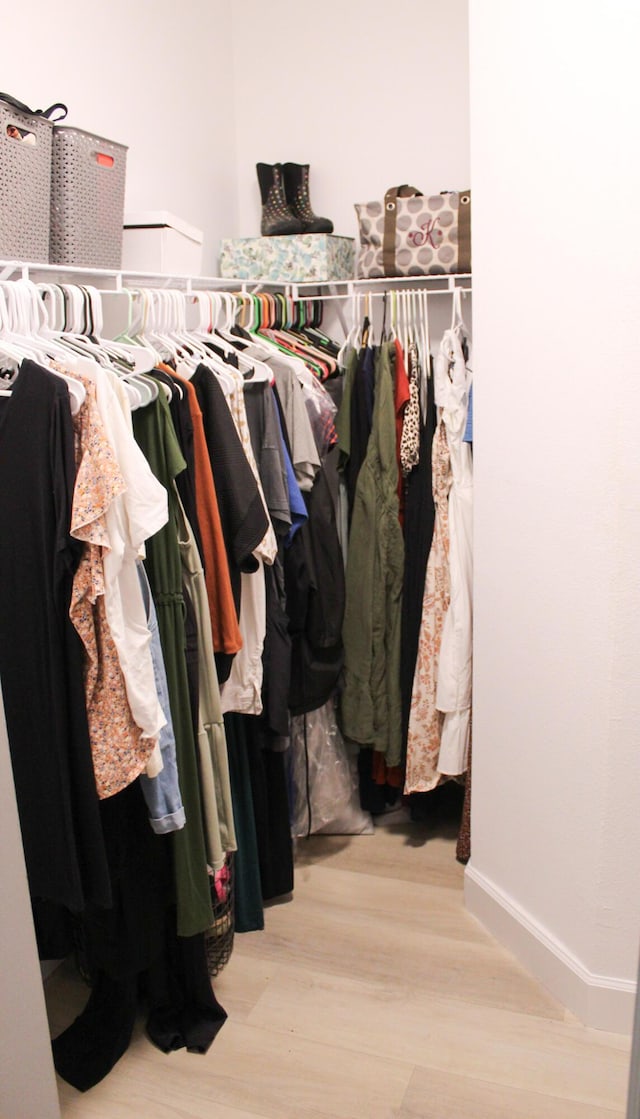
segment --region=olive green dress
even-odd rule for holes
[[[400,692],[401,613],[404,560],[404,545],[399,518],[392,344],[384,343],[376,353],[373,422],[365,459],[358,475],[351,523],[346,578],[346,605],[343,629],[345,655],[344,688],[341,707],[343,732],[349,738],[384,754],[388,766],[400,765],[402,749],[401,697]]]
[[[154,474],[168,491],[169,522],[147,542],[145,564],[157,612],[160,637],[168,684],[171,711],[176,743],[178,773],[186,817],[185,828],[172,834],[177,907],[177,930],[179,936],[191,936],[204,931],[211,926],[213,919],[202,817],[196,746],[191,716],[185,653],[185,606],[183,597],[181,556],[179,543],[180,511],[173,479],[187,467],[178,443],[166,398],[162,392],[154,402],[132,413],[135,436]]]

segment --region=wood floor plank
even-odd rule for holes
[[[230,1019],[237,1022],[245,1021],[248,1015],[268,986],[278,966],[276,962],[263,959],[258,955],[254,957],[233,953],[230,960],[224,969],[213,981],[213,986],[216,996],[226,1011]],[[249,934],[259,938],[261,933]]]
[[[431,996],[417,980],[413,990],[389,981],[362,980],[283,965],[273,986],[269,987],[249,1016],[248,1023],[265,1031],[291,1032],[320,1043],[330,1041],[355,1054],[378,1054],[381,1058],[408,1061],[416,1066],[535,1092],[543,1085],[548,1095],[615,1110],[624,1103],[628,1072],[628,1048],[621,1049],[619,1036],[613,1035],[609,1046],[605,1035],[556,1020]]]
[[[183,1051],[166,1056],[146,1046],[135,1066],[135,1076],[131,1083],[148,1098],[168,1061],[171,1069],[168,1086],[172,1098],[188,1100],[190,1108],[208,1101],[210,1110],[207,1116],[215,1116],[219,1105],[232,1106],[273,1119],[354,1119],[388,1119],[393,1110],[400,1108],[414,1068],[406,1062],[381,1059],[362,1053],[357,1057],[335,1045],[308,1041],[291,1030],[281,1033],[228,1022],[218,1036],[207,1058],[203,1059]],[[124,1113],[113,1112],[113,1119],[125,1119]],[[129,1063],[126,1077],[131,1080],[131,1067]],[[192,1112],[200,1119],[200,1111]]]
[[[85,1095],[60,1081],[62,1119],[297,1119],[623,1119],[628,1065],[629,1039],[586,1029],[554,1000],[465,912],[462,894],[463,868],[456,863],[454,834],[408,823],[400,816],[368,837],[316,837],[298,842],[294,901],[266,909],[266,932],[237,935],[232,959],[213,986],[230,1017],[206,1056],[161,1053],[148,1042],[141,1017],[129,1049],[106,1079]],[[86,1003],[89,991],[67,964],[45,984],[52,1035],[70,1023]]]
[[[403,1061],[381,1060],[363,1053],[357,1059],[333,1045],[306,1041],[290,1030],[283,1035],[227,1021],[208,1054],[201,1056],[180,1051],[166,1055],[153,1047],[139,1028],[127,1052],[107,1078],[84,1096],[60,1080],[61,1111],[64,1119],[140,1119],[149,1115],[156,1119],[214,1119],[235,1119],[353,1119],[362,1115],[370,1119],[387,1119],[402,1104],[414,1067]]]
[[[296,846],[296,866],[313,865],[325,865],[374,874],[380,877],[438,885],[457,885],[462,888],[464,867],[455,860],[455,831],[452,827],[436,833],[431,826],[404,821],[386,826],[379,824],[373,836],[313,836],[308,839],[298,839]]]
[[[356,971],[363,979],[392,978],[401,987],[418,985],[433,994],[499,1007],[506,1006],[527,1013],[562,1019],[564,1009],[504,950],[484,934],[472,941],[460,942],[461,937],[442,935],[444,915],[432,918],[441,926],[440,934],[430,931],[428,913],[423,923],[404,923],[402,902],[398,900],[384,910],[369,914],[360,907],[361,875],[350,871],[351,882],[345,885],[352,903],[345,907],[334,905],[318,891],[297,890],[292,904],[269,910],[266,915],[265,930],[259,938],[237,944],[241,954],[275,961],[285,959],[296,964],[347,977]],[[459,913],[460,922],[469,927],[476,924],[469,915]],[[386,879],[380,879],[379,889],[382,902]]]
[[[401,920],[403,929],[413,927],[451,939],[489,944],[495,943],[488,933],[465,911],[463,893],[457,884],[434,886],[399,879],[381,878],[374,873],[348,870],[332,866],[307,864],[296,871],[295,902],[307,901],[325,904],[332,909],[338,908],[352,912],[355,900],[354,890],[357,890],[358,913],[364,917],[390,916]]]
[[[161,1096],[154,1085],[146,1086],[143,1077],[140,1082],[140,1091],[125,1092],[123,1082],[99,1096],[94,1095],[95,1089],[88,1095],[67,1103],[63,1110],[64,1119],[131,1119],[135,1115],[137,1119],[213,1119],[266,1119],[265,1114],[259,1111],[249,1111],[214,1103],[210,1099],[194,1098],[191,1094],[179,1098],[169,1083]]]
[[[417,1069],[414,1073],[402,1105],[391,1119],[507,1119],[600,1119],[622,1119],[625,1110],[604,1109],[600,1106],[551,1097],[536,1091],[524,1091],[433,1070]]]

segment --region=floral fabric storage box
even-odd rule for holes
[[[353,279],[355,272],[355,242],[352,238],[322,234],[302,234],[298,235],[231,239],[224,239],[221,244],[220,271],[222,277],[243,280],[259,280],[297,282],[321,282],[335,280]]]

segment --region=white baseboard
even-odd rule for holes
[[[636,986],[635,981],[594,974],[557,939],[494,883],[469,864],[465,872],[465,903],[467,908],[487,929],[501,943],[567,1008],[588,1026],[619,1033],[632,1034]]]

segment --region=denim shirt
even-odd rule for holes
[[[176,758],[176,748],[169,701],[169,695],[155,608],[147,576],[142,562],[138,561],[137,568],[151,636],[151,650],[157,695],[167,724],[159,732],[159,743],[164,767],[157,776],[150,778],[144,774],[140,776],[141,787],[149,813],[151,826],[156,834],[165,834],[182,829],[185,824],[185,812],[180,791]]]

